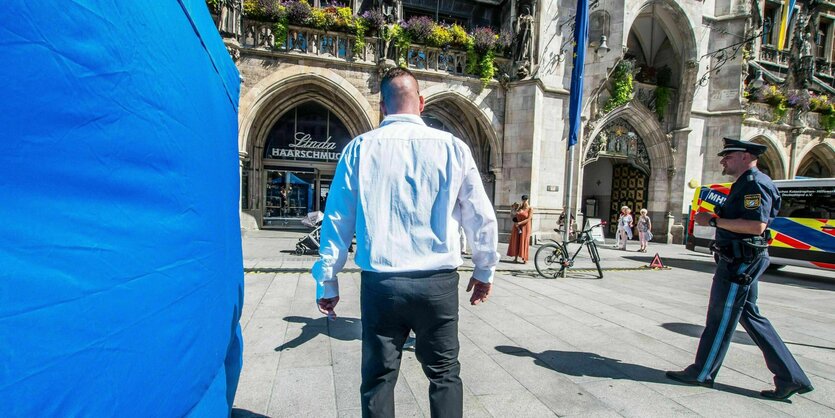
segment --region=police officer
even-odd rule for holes
[[[716,238],[713,250],[718,262],[711,289],[705,328],[701,336],[694,363],[682,371],[669,371],[665,374],[671,379],[688,384],[712,387],[728,348],[737,323],[739,321],[763,353],[768,368],[774,375],[775,390],[763,390],[760,395],[769,399],[787,401],[791,396],[812,391],[811,383],[769,321],[760,314],[757,304],[759,278],[770,263],[767,251],[767,227],[777,214],[781,203],[780,196],[771,179],[756,168],[757,158],[766,150],[765,146],[724,137],[724,148],[718,155],[722,157],[723,174],[736,178],[724,205],[716,210],[717,218],[708,213],[696,213],[695,222],[700,225],[709,225],[716,228]]]

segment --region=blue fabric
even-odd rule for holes
[[[228,416],[241,368],[242,347],[239,324],[244,289],[238,207],[237,105],[240,79],[202,0],[154,2],[73,0],[11,0],[4,3],[0,39],[0,77],[4,82],[0,111],[0,356],[0,393],[4,416]]]
[[[583,90],[584,81],[585,57],[588,44],[588,0],[578,0],[574,28],[575,44],[569,103],[569,126],[568,147],[576,145],[578,139],[581,122]]]

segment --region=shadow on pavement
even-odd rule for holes
[[[704,327],[696,324],[680,323],[665,323],[661,325],[664,329],[680,334],[690,336],[696,338],[700,338],[701,334],[703,333]],[[748,345],[752,346],[756,345],[746,332],[740,331],[735,331],[732,340],[733,343]]]
[[[582,271],[569,269],[565,278],[557,277],[544,277],[534,270],[532,271],[528,270],[522,271],[509,271],[510,276],[534,279],[554,280],[575,279],[590,279],[599,280],[596,270],[583,268]],[[497,270],[497,272],[506,273],[503,271]]]
[[[698,338],[700,337],[705,327],[699,325],[683,323],[666,323],[661,325],[663,328],[676,333],[693,337]],[[747,333],[742,331],[735,331],[732,341],[734,343],[754,346],[756,345]],[[830,347],[796,342],[788,341],[783,341],[788,345],[794,345],[829,350],[835,351],[835,347]]]
[[[360,340],[362,332],[361,322],[358,318],[342,317],[338,317],[334,320],[330,320],[325,316],[313,319],[304,317],[294,316],[290,316],[283,318],[286,322],[294,323],[303,323],[302,332],[299,336],[275,348],[275,351],[281,351],[288,349],[295,348],[311,340],[319,334],[327,334],[329,337],[344,341]]]
[[[535,353],[521,347],[507,346],[495,346],[496,350],[502,353],[519,357],[529,357],[533,359],[535,364],[563,374],[574,376],[586,376],[629,380],[676,385],[685,385],[665,377],[665,371],[635,364],[621,362],[620,360],[611,358],[588,352],[578,352],[551,350],[547,350],[541,353]],[[714,388],[727,392],[760,399],[760,392],[728,385],[716,384]]]
[[[247,410],[238,408],[233,408],[231,412],[231,417],[236,418],[270,418],[266,415],[264,415]]]
[[[808,268],[798,269],[810,272],[808,274],[804,272],[779,270],[768,269],[759,280],[770,283],[782,284],[809,289],[835,291],[835,283],[832,278],[828,278],[822,277],[822,274],[829,273],[824,271]]]

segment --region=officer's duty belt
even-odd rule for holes
[[[731,241],[730,245],[721,246],[714,243],[713,250],[718,256],[727,262],[732,263],[739,260],[749,263],[763,255],[767,254],[768,244],[764,237],[754,237],[750,238],[740,239]]]

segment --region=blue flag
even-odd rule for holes
[[[588,43],[588,0],[578,0],[575,18],[575,25],[574,29],[575,45],[570,91],[569,114],[569,130],[568,147],[576,145],[578,138],[581,121],[585,57]]]

